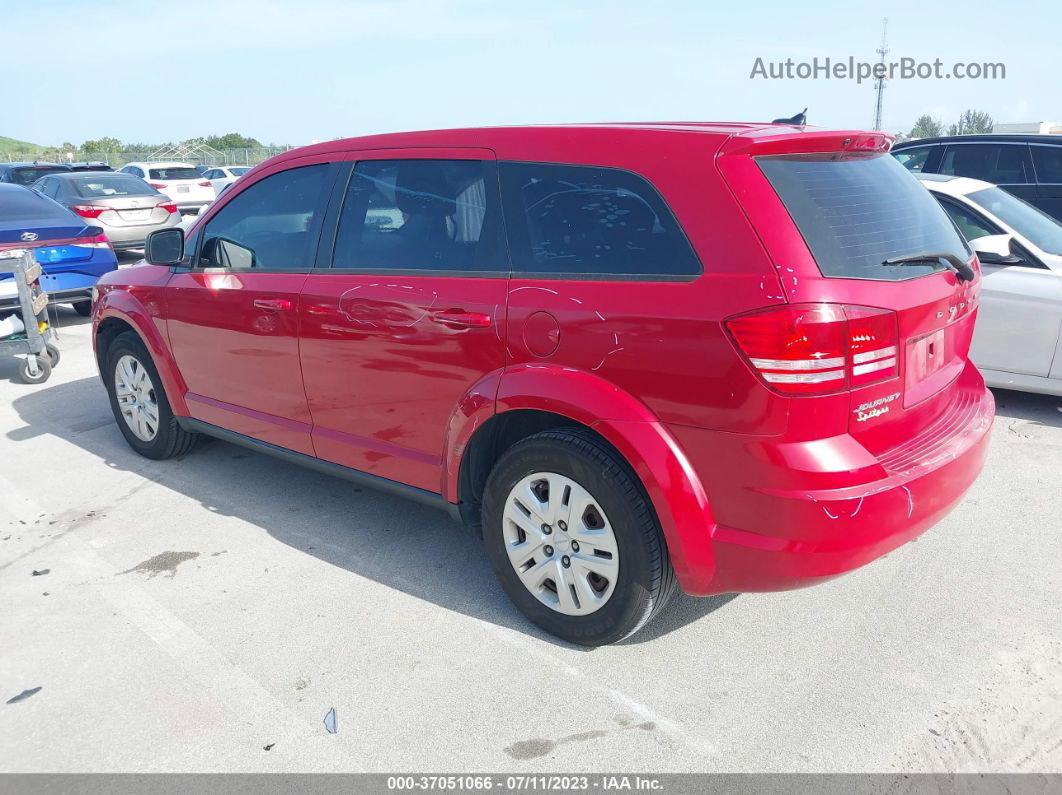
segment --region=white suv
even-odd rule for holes
[[[178,162],[132,162],[118,170],[139,177],[174,201],[181,211],[195,210],[213,201],[216,193],[210,182],[200,175],[193,164]]]

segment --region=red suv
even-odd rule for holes
[[[93,314],[96,356],[119,427],[133,449],[153,459],[184,455],[200,433],[215,436],[448,509],[480,534],[503,588],[533,623],[569,641],[592,646],[634,634],[663,607],[677,582],[688,595],[788,589],[819,582],[867,563],[923,532],[950,511],[981,470],[995,405],[967,356],[981,288],[977,260],[930,194],[888,152],[891,139],[879,133],[818,131],[764,124],[655,123],[434,131],[340,140],[287,152],[245,174],[190,230],[159,230],[149,239],[147,263],[102,278]]]

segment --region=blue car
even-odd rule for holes
[[[97,280],[104,274],[117,269],[117,258],[100,227],[86,225],[85,220],[56,202],[24,187],[9,183],[0,183],[0,249],[33,248],[44,273],[39,282],[53,303],[71,303],[79,315],[88,316],[91,310],[91,291]],[[0,312],[17,307],[18,301],[11,272],[0,272]]]

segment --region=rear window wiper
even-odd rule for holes
[[[960,281],[972,281],[975,277],[975,273],[968,263],[964,262],[960,257],[950,253],[918,253],[888,258],[881,263],[885,266],[909,266],[943,261],[956,273]]]

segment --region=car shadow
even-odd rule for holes
[[[431,603],[573,650],[593,651],[555,639],[526,620],[508,599],[495,579],[479,539],[439,510],[344,481],[218,440],[205,440],[183,459],[158,462],[140,457],[129,448],[114,421],[105,391],[95,377],[40,387],[13,400],[13,407],[24,425],[6,433],[15,442],[27,442],[44,435],[60,436],[98,457],[105,466],[137,474],[196,501],[211,513],[239,518],[258,527],[285,544],[328,563]],[[678,592],[666,610],[629,642],[644,642],[673,632],[727,604],[734,595],[692,600]]]
[[[1062,427],[1062,397],[1049,395],[1021,392],[997,388],[992,389],[996,402],[997,416],[1046,427]]]

